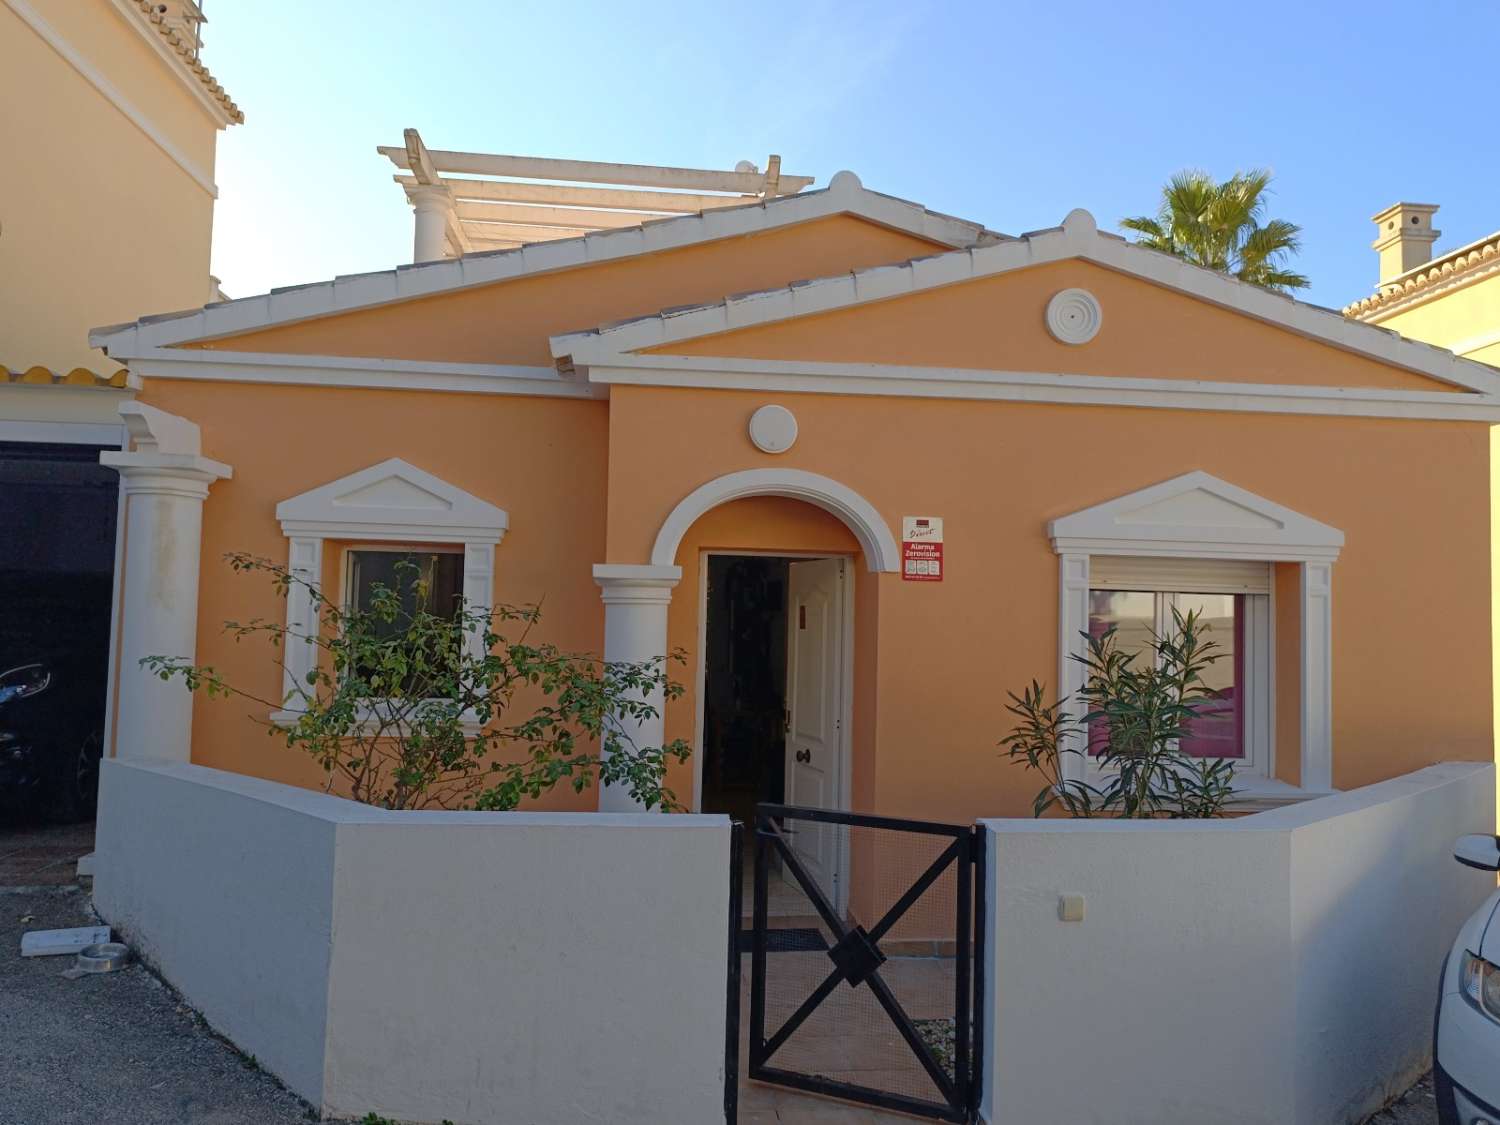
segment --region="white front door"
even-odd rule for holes
[[[788,611],[787,711],[785,804],[819,808],[840,808],[843,745],[844,615],[847,559],[837,558],[790,563]],[[790,823],[792,850],[828,894],[837,892],[841,832],[803,820]]]

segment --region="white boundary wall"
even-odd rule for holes
[[[730,848],[730,822],[721,816],[389,812],[306,790],[186,764],[106,761],[103,772],[94,895],[97,908],[220,1031],[325,1113],[454,1123],[722,1122]]]
[[[1439,966],[1463,921],[1495,887],[1495,876],[1465,868],[1452,860],[1452,844],[1462,834],[1495,831],[1495,766],[1451,762],[1365,788],[1249,817],[1219,821],[989,820],[987,1001],[984,1117],[995,1125],[1066,1122],[1070,1125],[1335,1125],[1362,1120],[1429,1065]],[[1083,921],[1060,921],[1060,895],[1084,895]]]

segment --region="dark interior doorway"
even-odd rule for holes
[[[708,555],[707,562],[701,812],[727,814],[747,825],[752,823],[757,802],[784,800],[785,754],[788,567],[794,560],[788,557],[747,555]]]
[[[87,445],[0,442],[0,735],[8,752],[0,765],[0,822],[11,816],[72,820],[92,815],[105,709],[119,474],[99,464],[100,447]]]

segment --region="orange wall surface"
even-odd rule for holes
[[[285,558],[275,502],[395,455],[510,511],[512,528],[496,554],[498,599],[519,604],[545,598],[543,639],[600,652],[605,615],[590,570],[598,562],[645,564],[666,515],[699,484],[741,469],[779,467],[823,473],[862,494],[897,534],[904,515],[945,519],[944,581],[914,584],[855,565],[854,805],[862,810],[951,821],[1028,813],[1039,782],[1003,760],[996,744],[1010,727],[1005,693],[1057,675],[1057,560],[1046,535],[1046,521],[1198,469],[1343,530],[1347,543],[1333,571],[1334,784],[1350,788],[1447,759],[1492,758],[1490,429],[1487,424],[621,386],[605,401],[150,381],[144,400],[202,424],[204,452],[236,468],[207,500],[199,657],[279,691],[269,662],[223,641],[219,621],[281,612],[280,602],[217,563],[223,551],[244,550]],[[1438,390],[1438,384],[1082,263],[1062,263],[1021,274],[704,342],[709,353],[1284,383]],[[597,267],[278,330],[274,347],[450,360],[543,362],[547,331],[622,316],[670,291],[695,300],[809,272],[826,235],[845,259],[912,251],[911,240],[852,221],[831,223],[815,238],[759,236],[699,249],[719,265],[670,267],[670,253],[615,267]],[[712,511],[688,531],[677,557],[685,572],[669,610],[669,646],[694,652],[698,643],[698,570],[703,549],[854,553],[848,529],[798,501],[753,499]],[[309,765],[241,719],[243,705],[200,702],[195,713],[195,761],[316,784]],[[1295,781],[1297,651],[1287,615],[1297,568],[1277,567],[1277,776]],[[1090,345],[1064,348],[1046,335],[1040,310],[1053,290],[1085,283],[1105,305],[1105,328]],[[800,426],[795,447],[775,458],[755,450],[745,431],[751,412],[773,400],[792,409]],[[667,710],[668,736],[692,737],[696,702],[691,665],[676,670],[690,690]],[[593,808],[593,795],[555,792],[549,807]],[[690,765],[668,777],[680,800],[691,798]]]
[[[862,589],[878,591],[878,631],[856,630],[856,665],[875,669],[877,776],[866,809],[959,822],[976,816],[1027,815],[1038,781],[1001,760],[995,744],[1010,728],[1004,697],[1035,678],[1054,682],[1057,668],[1057,560],[1045,532],[1046,521],[1199,468],[1343,530],[1347,543],[1333,571],[1334,782],[1342,789],[1388,778],[1439,760],[1491,759],[1489,430],[1485,425],[811,395],[775,395],[797,415],[801,434],[792,450],[773,459],[755,450],[745,434],[748,417],[771,398],[752,392],[616,387],[612,396],[608,560],[643,563],[665,515],[694,487],[723,473],[771,465],[829,475],[862,494],[897,531],[904,514],[944,517],[946,578],[941,583],[907,583],[894,574],[858,574]],[[696,615],[684,615],[681,596],[674,602],[670,643],[688,648],[696,642]],[[1277,687],[1296,679],[1283,644]],[[1279,744],[1287,738],[1283,698],[1277,700]],[[773,547],[775,537],[762,527],[756,546]],[[690,566],[691,533],[677,562]],[[1278,745],[1278,766],[1298,751]],[[674,730],[691,721],[674,715]]]
[[[548,336],[660,311],[664,308],[718,300],[728,293],[754,290],[934,253],[944,247],[842,214],[765,232],[489,285],[225,338],[201,347],[230,350],[552,366]]]
[[[1267,326],[1251,318],[1083,261],[1067,260],[864,305],[647,349],[650,353],[1050,372],[1108,376],[1437,391],[1456,390],[1450,385]],[[1059,344],[1043,328],[1046,303],[1058,290],[1085,287],[1097,297],[1104,312],[1099,335],[1084,345]]]
[[[542,619],[532,636],[573,651],[600,653],[603,645],[603,613],[591,566],[603,559],[608,406],[600,402],[538,398],[150,381],[142,398],[154,406],[193,419],[201,426],[204,449],[234,467],[234,478],[214,484],[204,510],[197,658],[266,699],[280,699],[282,676],[271,651],[259,643],[231,641],[222,631],[223,622],[257,616],[284,622],[285,606],[262,577],[232,574],[222,560],[227,552],[249,552],[286,564],[288,545],[274,514],[277,502],[395,455],[509,512],[510,527],[495,556],[497,602],[514,605],[542,603]],[[309,757],[265,732],[266,708],[231,699],[195,700],[192,756],[197,763],[307,785],[321,785],[325,779]],[[559,788],[548,803],[553,808],[594,809],[596,796]],[[334,575],[336,544],[325,545],[325,575]]]

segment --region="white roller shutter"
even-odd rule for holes
[[[1090,558],[1090,587],[1096,589],[1206,593],[1269,594],[1271,586],[1271,562],[1257,561],[1095,555]]]

